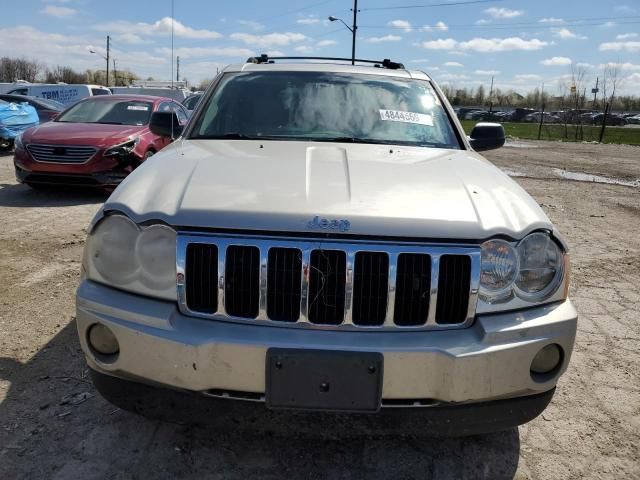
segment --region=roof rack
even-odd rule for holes
[[[270,57],[266,54],[261,54],[263,55],[248,58],[247,63],[263,64],[266,63],[275,63],[275,60],[318,60],[341,61],[352,62],[352,58],[328,57],[317,57],[295,56]],[[405,67],[402,63],[394,62],[389,59],[379,60],[355,59],[354,62],[374,64],[374,67],[393,69],[404,69]]]

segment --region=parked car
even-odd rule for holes
[[[24,103],[19,104],[15,103],[11,103],[0,100],[0,151],[6,151],[12,149],[16,140],[26,130],[38,124],[39,121],[37,111],[31,106]]]
[[[31,96],[48,100],[54,100],[66,106],[72,105],[85,98],[94,96],[107,95],[111,95],[111,91],[108,88],[96,85],[66,84],[25,84],[8,91],[7,94]]]
[[[44,123],[53,119],[66,108],[63,104],[53,100],[40,99],[35,97],[9,94],[0,94],[0,99],[7,102],[22,103],[26,103],[34,107],[37,111],[40,123]]]
[[[119,183],[140,164],[167,145],[171,139],[156,135],[149,130],[149,122],[152,112],[161,111],[175,112],[177,116],[176,124],[183,125],[187,122],[187,114],[183,107],[171,99],[147,96],[110,96],[90,97],[69,108],[52,121],[26,131],[16,145],[14,160],[17,181],[33,186],[44,184],[57,184],[112,187]]]
[[[542,113],[540,112],[535,112],[528,115],[522,120],[528,122],[534,122],[539,123],[542,116],[543,122],[548,124],[553,123],[561,123],[561,118],[557,116],[551,114],[547,112]]]
[[[195,110],[195,109],[199,102],[202,97],[202,94],[195,94],[190,96],[184,100],[183,105],[187,110],[191,111]]]
[[[628,122],[624,117],[614,114],[608,114],[605,121],[606,125],[613,126],[625,126]],[[604,117],[604,113],[597,113],[591,117],[591,123],[601,125],[603,121]]]
[[[517,108],[511,113],[510,120],[515,122],[522,121],[528,115],[532,113],[535,113],[535,110],[530,108]]]
[[[629,124],[640,124],[640,114],[636,114],[636,115],[628,117],[626,119]]]
[[[82,280],[77,291],[76,322],[81,346],[98,391],[116,405],[144,414],[170,404],[165,413],[176,416],[202,401],[213,418],[265,408],[279,411],[278,423],[296,420],[289,411],[378,413],[365,419],[370,428],[380,418],[431,433],[466,435],[509,428],[530,420],[545,410],[569,361],[575,340],[577,313],[567,296],[569,280],[567,246],[543,210],[518,184],[476,152],[503,146],[505,129],[497,123],[478,123],[467,139],[448,102],[428,75],[389,61],[371,61],[381,68],[336,64],[275,59],[264,56],[226,68],[183,131],[170,112],[153,113],[150,128],[158,135],[181,137],[135,171],[115,190],[91,223],[85,249]],[[357,102],[338,101],[351,95]]]

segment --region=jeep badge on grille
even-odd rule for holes
[[[334,219],[320,218],[319,216],[315,216],[312,220],[308,222],[307,227],[309,229],[336,230],[341,232],[345,232],[349,231],[350,227],[350,222],[345,219]]]

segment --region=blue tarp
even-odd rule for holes
[[[26,103],[9,103],[7,104],[0,104],[0,138],[12,139],[29,128],[35,126],[39,123],[39,118],[36,109],[32,106]]]

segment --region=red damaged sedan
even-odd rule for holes
[[[49,184],[111,187],[117,185],[142,162],[171,142],[170,138],[157,136],[150,131],[148,125],[152,112],[175,112],[178,122],[183,126],[189,117],[183,107],[172,99],[140,95],[112,95],[91,97],[74,105],[59,115],[55,120],[30,129],[16,139],[14,161],[17,181],[33,186]]]

